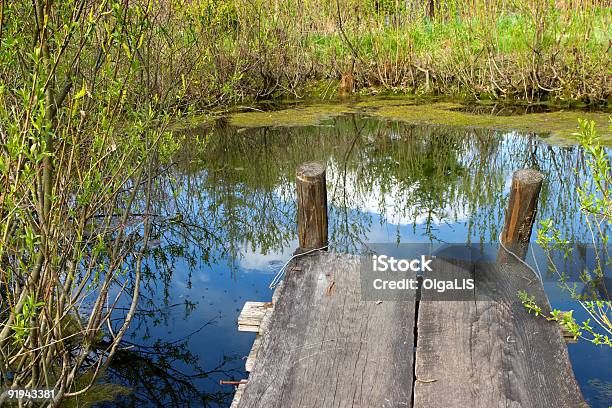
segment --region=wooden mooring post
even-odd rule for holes
[[[535,220],[538,200],[544,177],[542,173],[533,169],[522,169],[517,171],[513,175],[511,189],[508,204],[506,211],[504,226],[500,239],[502,244],[522,259],[525,257],[532,231],[533,224]],[[511,256],[502,248],[500,248],[498,259],[504,261],[510,260]]]
[[[296,174],[297,206],[297,217],[299,246],[298,251],[302,252],[308,250],[325,247],[328,243],[327,195],[326,188],[326,168],[323,163],[315,162],[310,162],[302,164],[298,168]]]

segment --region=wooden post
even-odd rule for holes
[[[530,239],[537,208],[538,199],[544,177],[539,171],[532,169],[522,169],[515,172],[513,176],[509,200],[506,212],[504,227],[501,237],[501,242],[513,252],[523,259],[526,253],[527,247]],[[505,252],[502,247],[499,252]],[[508,259],[505,255],[502,259]]]
[[[309,162],[299,166],[296,175],[297,205],[297,215],[299,246],[298,250],[301,251],[323,247],[328,244],[327,198],[326,185],[326,168],[323,163],[313,162]]]

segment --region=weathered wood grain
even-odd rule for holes
[[[328,242],[328,225],[326,179],[326,169],[325,164],[316,162],[303,163],[297,170],[296,175],[297,209],[298,236],[299,246],[298,250],[305,250],[319,248],[326,246]]]
[[[531,235],[537,209],[538,200],[544,178],[543,174],[534,169],[522,169],[516,171],[513,175],[509,198],[505,216],[504,227],[501,236],[501,242],[508,247],[521,258],[524,258]],[[498,256],[501,260],[507,260],[511,257],[506,251],[500,248]]]
[[[236,387],[236,389],[230,408],[238,408],[238,407],[246,386],[246,384],[241,384]]]
[[[363,407],[410,407],[412,394],[414,301],[376,303],[361,301],[358,258],[345,255],[318,253],[298,259],[301,270],[287,273],[281,295],[274,309],[268,333],[263,337],[263,343],[239,404],[240,407]]]
[[[415,301],[391,302],[361,302],[358,258],[345,255],[318,253],[299,260],[299,270],[291,270],[286,277],[258,352],[248,383],[244,389],[238,407],[411,407],[426,408],[467,407],[586,407],[574,377],[566,348],[557,324],[528,314],[518,299],[518,290],[524,290],[533,295],[546,312],[550,308],[539,278],[520,263],[476,263],[438,258],[432,263],[436,278],[473,277],[476,281],[476,287],[466,301],[434,301],[426,292],[415,310]],[[417,324],[416,357],[413,368],[414,328]]]
[[[255,362],[259,354],[263,341],[263,337],[268,330],[271,319],[273,312],[273,307],[267,309],[263,317],[259,326],[259,330],[256,335],[256,338],[254,342],[245,364],[245,369],[247,372],[251,372],[253,368]]]
[[[238,318],[238,331],[259,332],[261,324],[266,315],[270,313],[273,306],[273,302],[261,302],[247,301],[243,307]]]
[[[268,330],[275,305],[279,298],[283,282],[281,281],[276,287],[272,297],[272,302],[246,302],[238,319],[238,325],[239,331],[255,331],[257,334],[254,342],[245,362],[245,371],[251,372],[263,341],[263,337]]]
[[[539,171],[532,169],[522,169],[515,172],[513,176],[509,199],[502,236],[502,242],[505,244],[521,242],[525,243],[529,242],[533,223],[537,207],[537,203],[544,176]]]
[[[415,366],[414,408],[474,407],[586,407],[574,377],[568,354],[557,324],[528,314],[522,305],[517,294],[520,289],[532,294],[545,311],[550,307],[538,277],[520,263],[508,264],[479,263],[474,265],[435,259],[433,271],[445,270],[444,275],[461,274],[470,267],[476,282],[473,301],[428,301],[426,296],[418,303],[417,346]]]
[[[257,334],[252,347],[247,357],[245,364],[245,371],[251,372],[253,368],[261,347],[263,340],[262,341],[263,335]]]

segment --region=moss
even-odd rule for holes
[[[442,102],[425,105],[400,105],[366,109],[366,114],[373,117],[396,120],[414,123],[457,126],[463,126],[504,130],[536,133],[547,137],[548,142],[558,144],[565,144],[574,143],[572,134],[577,130],[578,119],[581,118],[595,121],[597,130],[604,144],[608,145],[612,144],[612,135],[608,126],[608,114],[592,112],[572,111],[563,111],[507,116],[498,116],[482,114],[474,114],[458,111],[464,106],[458,103]]]
[[[247,128],[266,127],[284,127],[305,126],[318,125],[324,121],[343,114],[355,112],[356,109],[346,104],[337,104],[335,105],[313,105],[306,107],[300,107],[268,112],[251,112],[235,113],[229,116],[231,126]]]

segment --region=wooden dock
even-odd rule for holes
[[[461,262],[438,258],[434,259],[434,271],[443,275],[468,274],[478,281],[471,299],[460,301],[441,301],[415,296],[395,301],[365,301],[361,293],[359,257],[319,251],[294,259],[288,267],[282,286],[275,291],[272,303],[247,303],[239,320],[242,329],[259,332],[254,347],[247,361],[248,382],[238,387],[233,406],[274,408],[297,407],[429,407],[586,407],[572,370],[564,340],[557,324],[528,314],[517,296],[518,290],[526,290],[546,310],[549,305],[540,280],[531,269],[513,259],[499,256],[499,262]],[[528,241],[535,208],[532,204],[532,211],[507,211],[505,234],[512,236],[511,227],[521,232],[521,241]],[[308,237],[310,249],[325,244],[328,235],[315,234]],[[321,219],[320,213],[305,211],[301,222],[308,223],[309,218]],[[516,187],[522,194],[530,189]]]

